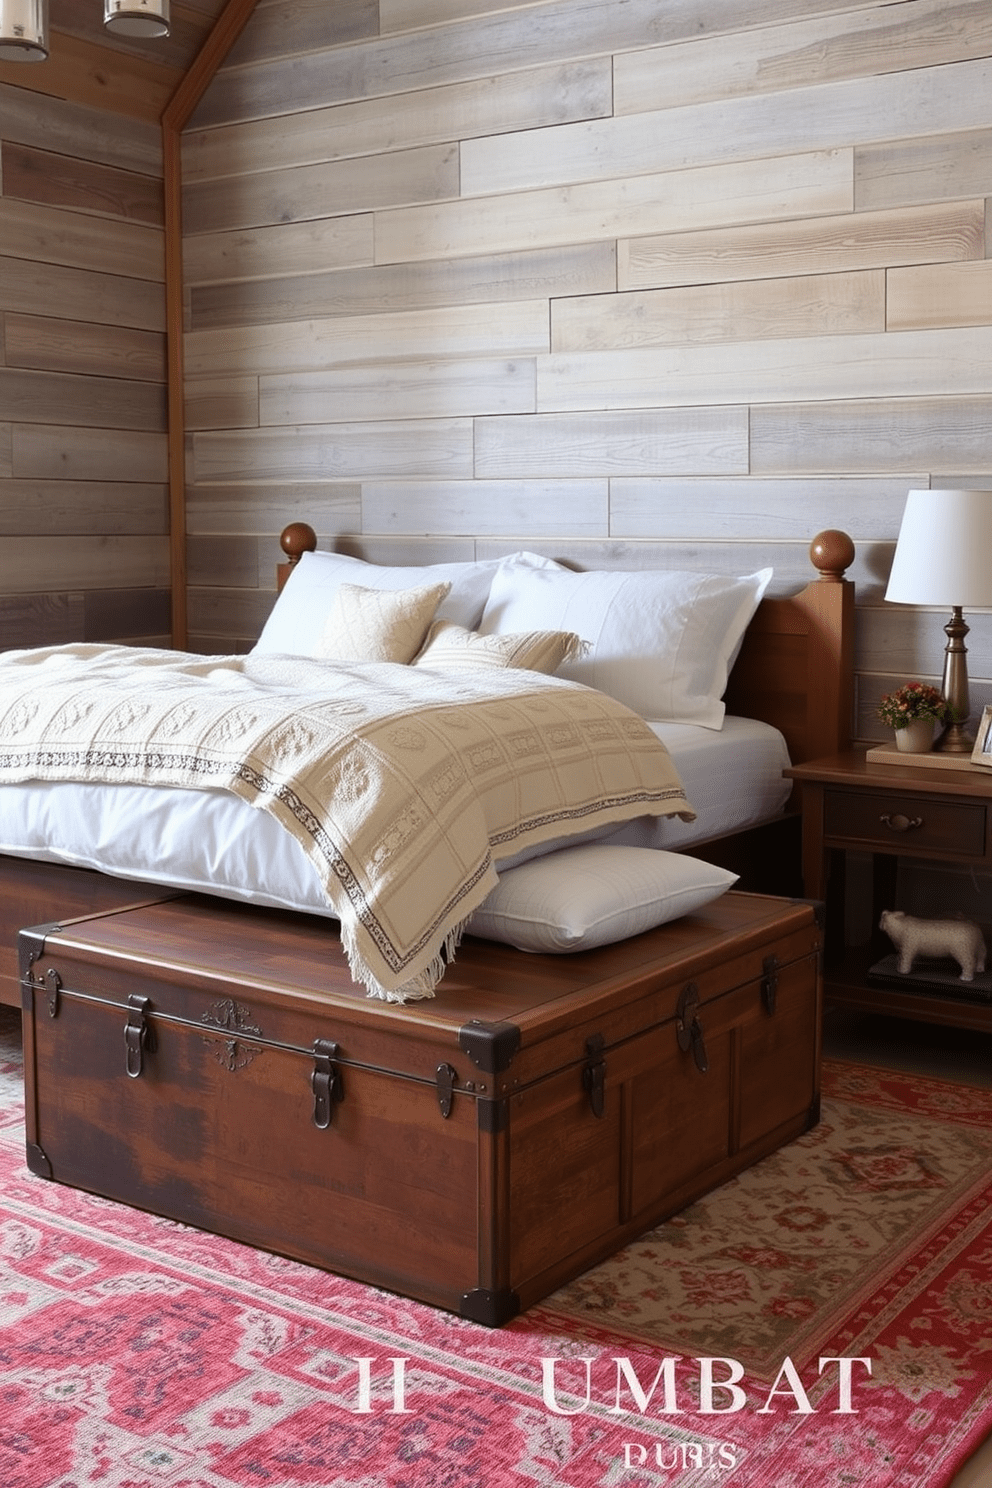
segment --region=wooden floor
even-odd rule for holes
[[[929,1075],[961,1083],[992,1088],[992,1037],[897,1019],[827,1010],[824,1028],[824,1053],[828,1056]],[[992,1488],[992,1440],[991,1436],[953,1480],[949,1488]]]

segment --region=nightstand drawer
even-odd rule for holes
[[[827,790],[824,797],[824,828],[826,836],[864,843],[889,851],[911,853],[918,850],[981,858],[985,851],[987,814],[985,805],[958,803],[887,792],[852,792]]]

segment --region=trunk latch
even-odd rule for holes
[[[331,1126],[333,1102],[343,1100],[343,1088],[341,1075],[333,1063],[338,1054],[339,1046],[335,1041],[318,1039],[313,1044],[314,1068],[311,1081],[314,1099],[313,1122],[318,1129],[326,1129]]]
[[[151,1024],[146,1020],[150,1009],[150,1000],[137,994],[131,994],[128,999],[128,1015],[125,1027],[126,1063],[126,1074],[132,1078],[137,1078],[142,1074],[144,1053],[154,1051],[155,1045],[154,1033]]]
[[[699,994],[696,984],[690,983],[682,991],[676,1009],[676,1034],[679,1047],[684,1053],[691,1050],[697,1068],[702,1074],[708,1071],[708,1062],[702,1029],[697,1017],[697,1011],[699,1004]]]
[[[586,1051],[587,1061],[583,1069],[583,1086],[588,1095],[590,1107],[595,1117],[602,1118],[605,1110],[605,1090],[606,1064],[603,1054],[605,1043],[604,1037],[599,1033],[586,1039]]]

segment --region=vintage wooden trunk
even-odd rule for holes
[[[489,1326],[499,1324],[817,1121],[820,1006],[819,929],[812,905],[732,892],[695,915],[616,946],[574,956],[533,956],[481,941],[466,941],[433,1000],[398,1007],[369,999],[351,983],[333,928],[324,921],[183,896],[21,933],[20,950],[25,1032],[28,1161],[34,1172],[441,1306]]]

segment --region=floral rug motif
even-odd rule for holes
[[[492,1331],[401,1298],[35,1177],[24,1167],[20,1052],[13,1015],[0,1008],[0,1480],[5,1488],[548,1488],[945,1488],[992,1425],[992,1093],[847,1065],[828,1065],[821,1125],[505,1327]]]
[[[988,1122],[992,1100],[983,1092],[919,1081],[912,1107],[893,1097],[907,1083],[900,1076],[889,1081],[888,1099],[879,1072],[832,1065],[821,1123],[798,1142],[769,1157],[557,1293],[543,1309],[584,1323],[605,1324],[652,1345],[694,1355],[713,1353],[749,1358],[752,1375],[771,1381],[784,1354],[804,1363],[847,1315],[870,1300],[902,1264],[908,1240],[919,1246],[944,1226],[949,1208],[961,1211],[987,1194],[992,1147]],[[665,1276],[658,1291],[659,1267]]]

